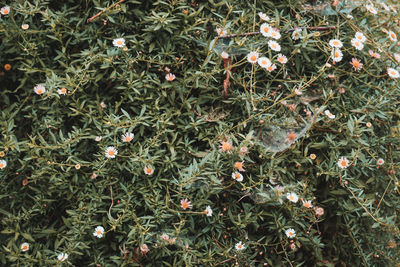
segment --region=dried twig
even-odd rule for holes
[[[111,204],[108,211],[109,218],[111,218],[115,220],[111,215],[111,210],[113,206],[113,194],[112,187],[110,184],[110,192]]]
[[[106,12],[111,9],[115,6],[125,1],[126,0],[119,0],[119,1],[113,4],[107,8],[101,11],[87,20],[87,23],[89,23],[96,18]]]
[[[294,31],[298,29],[302,29],[300,30],[306,29],[312,31],[322,31],[335,30],[336,28],[336,26],[320,26],[318,27],[299,27],[286,30],[285,33],[293,32]],[[260,34],[260,32],[249,32],[247,33],[237,34],[225,35],[221,35],[216,38],[220,39],[229,38],[239,37],[252,36]]]

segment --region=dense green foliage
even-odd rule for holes
[[[259,0],[250,1],[230,0],[151,0],[102,1],[90,0],[74,1],[15,0],[1,2],[4,7],[0,20],[0,221],[0,264],[6,266],[266,266],[397,266],[400,253],[397,244],[400,240],[399,219],[400,202],[398,169],[400,157],[400,84],[396,74],[399,69],[400,7],[397,1],[384,1],[389,7],[372,0],[378,14],[359,1],[337,1]],[[268,43],[272,38],[257,34],[243,34],[258,31],[264,22],[280,31],[280,52],[274,51]],[[247,60],[250,51],[256,51],[276,64],[276,70],[268,70]],[[343,58],[332,62],[330,42],[334,39],[341,39]],[[359,44],[351,44],[356,32],[362,32],[367,39]],[[228,32],[237,36],[218,39],[217,28]],[[97,225],[105,228],[104,234],[98,238],[93,234]],[[133,140],[122,140],[125,133],[134,133]],[[264,12],[271,20],[263,22],[258,12]],[[287,56],[287,63],[277,57],[279,53]],[[177,77],[169,81],[165,76],[170,73]],[[118,151],[106,156],[111,146]],[[116,38],[124,38],[125,43],[118,44]],[[287,234],[292,228],[296,235]]]

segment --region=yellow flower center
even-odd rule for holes
[[[60,92],[64,94],[66,93],[66,88],[62,88],[61,90],[60,88]]]
[[[309,206],[311,205],[307,202],[305,202],[304,206],[307,208],[311,207]]]
[[[150,168],[146,168],[146,173],[150,174],[152,171],[152,169]]]
[[[339,52],[337,51],[336,50],[334,54],[336,58],[339,57]]]
[[[294,140],[296,137],[297,136],[293,133],[291,133],[288,135],[288,139],[290,140]]]
[[[102,231],[101,230],[97,230],[97,235],[101,235],[102,233]]]
[[[109,150],[108,153],[111,157],[112,156],[114,155],[114,151],[113,150]]]
[[[253,54],[250,58],[251,61],[256,61],[257,57],[254,55]]]
[[[38,94],[42,94],[42,89],[38,89],[37,92]]]
[[[189,206],[189,204],[185,201],[186,202],[182,202],[182,207],[183,209],[187,209]]]
[[[123,42],[120,40],[118,40],[117,43],[118,45],[122,45]]]
[[[269,31],[269,27],[265,27],[264,30],[265,33],[268,33]]]
[[[396,35],[393,33],[392,33],[389,35],[393,38],[391,39],[396,39]]]
[[[235,176],[236,179],[239,179],[240,178],[240,174],[238,173],[236,173]]]
[[[131,137],[130,136],[126,136],[125,139],[126,142],[130,142],[131,141]]]
[[[4,163],[0,163],[0,168],[3,168],[4,167]]]
[[[4,9],[3,11],[4,15],[8,14],[9,12],[9,10],[8,9]]]
[[[341,166],[346,167],[347,166],[347,162],[344,160],[341,161]]]

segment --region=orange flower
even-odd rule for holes
[[[230,154],[231,152],[232,154],[233,147],[229,142],[221,141],[221,144],[219,148],[220,148],[219,151],[226,152]]]
[[[363,65],[360,61],[360,60],[356,58],[352,58],[352,61],[349,63],[353,66],[354,70],[359,71],[362,69]]]
[[[5,70],[7,71],[11,70],[12,66],[9,64],[5,64],[4,67]]]
[[[181,205],[182,209],[183,209],[185,210],[189,208],[190,210],[192,207],[191,202],[187,199],[182,199],[181,201]]]
[[[240,161],[242,162],[235,162],[234,164],[234,168],[238,170],[239,171],[245,171],[243,167],[244,167],[244,161]]]

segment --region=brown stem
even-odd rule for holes
[[[109,7],[101,11],[87,20],[87,23],[89,23],[93,20],[107,11],[117,5],[125,1],[126,0],[119,0],[119,1],[113,4]]]
[[[293,32],[294,31],[298,29],[306,29],[312,31],[320,31],[335,30],[336,28],[336,26],[321,26],[319,27],[299,27],[286,30],[285,33]],[[251,36],[260,34],[260,32],[247,32],[249,33],[235,34],[227,35],[223,35],[216,37],[219,39],[231,38],[238,37]]]

